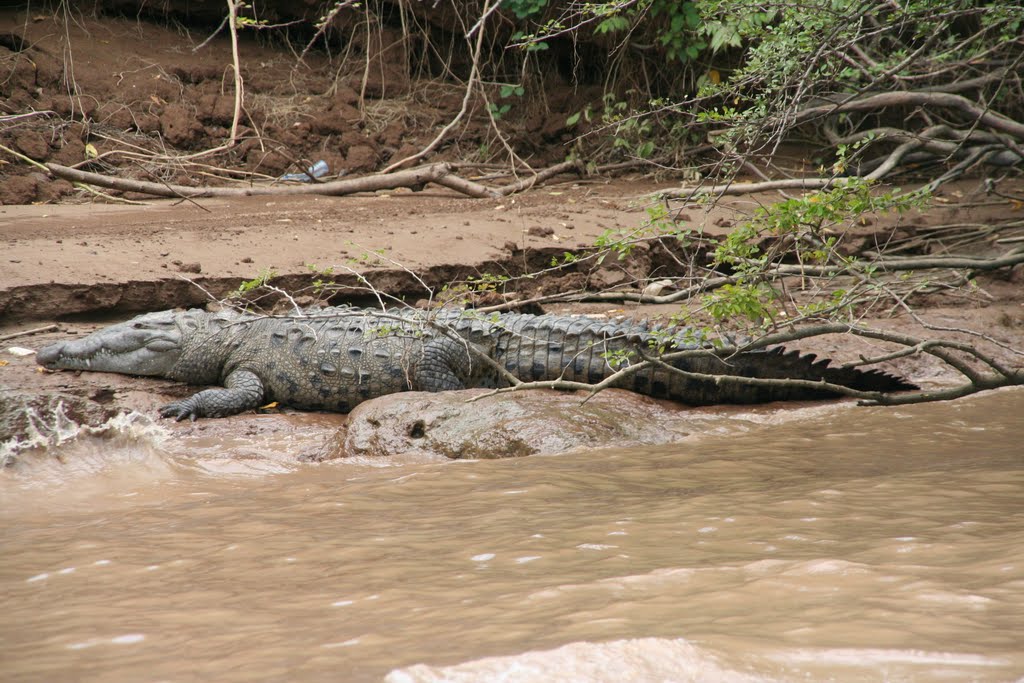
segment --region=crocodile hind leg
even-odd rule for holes
[[[470,385],[469,379],[472,374],[473,364],[481,362],[472,358],[468,343],[462,340],[448,337],[441,337],[425,343],[417,360],[413,377],[413,390],[436,392],[465,389]]]
[[[255,374],[246,370],[237,370],[228,375],[224,383],[226,387],[203,390],[186,399],[170,403],[160,408],[160,416],[165,417],[174,417],[178,422],[188,418],[194,419],[198,417],[220,417],[237,414],[258,407],[263,401],[265,392],[262,380]]]

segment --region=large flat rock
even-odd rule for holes
[[[618,389],[606,390],[587,400],[587,394],[536,390],[520,391],[491,396],[489,390],[475,389],[438,393],[408,392],[381,397],[361,404],[351,413],[348,426],[328,457],[415,455],[430,459],[479,459],[516,457],[600,448],[666,444],[686,438],[693,428],[686,421],[687,408]]]

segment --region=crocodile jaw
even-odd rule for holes
[[[178,314],[173,311],[164,311],[140,316],[126,322],[101,329],[81,339],[55,343],[40,350],[37,354],[37,362],[50,369],[70,369],[152,376],[165,376],[181,356],[182,333],[178,325]]]

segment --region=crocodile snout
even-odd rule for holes
[[[57,342],[43,348],[37,352],[36,357],[37,363],[46,367],[52,367],[60,358],[66,342]]]

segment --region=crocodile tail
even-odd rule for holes
[[[458,334],[474,344],[488,343],[491,355],[521,381],[566,380],[596,384],[610,377],[620,365],[616,361],[620,355],[629,363],[638,349],[648,350],[665,336],[655,334],[647,323],[620,323],[547,315],[505,314],[497,324],[488,320],[453,318],[443,321],[453,325]],[[781,383],[777,385],[754,385],[738,381],[720,380],[725,375],[763,379],[823,381],[863,391],[891,392],[918,388],[901,378],[878,371],[829,367],[829,360],[818,360],[815,355],[773,348],[743,353],[722,360],[711,353],[677,359],[672,362],[679,370],[712,376],[704,379],[671,372],[663,367],[652,366],[620,378],[616,386],[657,398],[664,398],[691,405],[707,405],[725,403],[751,404],[787,400],[809,400],[835,398],[841,394],[822,388]],[[679,349],[693,349],[705,342],[698,333],[691,339],[681,334],[668,347]],[[490,385],[501,380],[488,378]]]
[[[812,367],[822,366],[825,370],[823,378],[827,382],[844,386],[861,391],[890,392],[918,390],[920,387],[900,376],[875,369],[866,370],[850,367],[829,367],[830,360],[824,359],[813,364]],[[815,354],[807,354],[804,358],[816,359]]]
[[[672,364],[683,371],[720,376],[725,375],[765,379],[824,381],[862,391],[893,392],[919,388],[902,378],[881,371],[831,367],[828,359],[817,359],[816,355],[774,348],[768,350],[744,353],[727,359],[721,359],[711,356],[679,359]],[[638,373],[624,386],[640,393],[674,400],[692,405],[708,405],[720,403],[752,404],[787,400],[817,400],[837,397],[842,395],[832,390],[790,384],[770,385],[753,385],[738,381],[688,378],[662,369]]]

